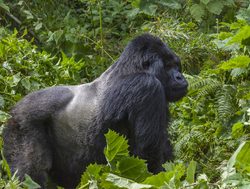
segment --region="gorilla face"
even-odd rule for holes
[[[162,84],[164,88],[165,95],[168,102],[172,102],[180,100],[182,97],[186,95],[188,86],[188,83],[181,71],[181,63],[179,57],[173,52],[164,44],[163,44],[155,57],[156,58],[152,61],[151,68],[149,68],[150,72],[154,74]]]
[[[171,67],[173,68],[168,68],[166,71],[166,73],[169,79],[167,80],[167,84],[165,92],[166,93],[166,97],[168,101],[173,102],[179,100],[184,96],[186,95],[187,91],[188,84],[182,73],[179,71],[178,67]]]

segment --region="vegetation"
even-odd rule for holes
[[[8,112],[13,105],[26,94],[44,87],[62,84],[76,84],[88,82],[101,74],[118,56],[127,42],[136,35],[145,32],[149,32],[162,38],[181,58],[185,74],[189,81],[189,94],[179,102],[171,105],[172,122],[170,132],[175,151],[175,161],[164,164],[166,171],[153,176],[147,171],[145,161],[128,155],[128,145],[126,139],[111,131],[106,135],[107,143],[105,154],[108,161],[107,165],[90,165],[82,176],[78,188],[189,188],[201,189],[206,188],[250,188],[250,55],[250,4],[248,0],[192,0],[188,1],[176,0],[154,0],[150,1],[138,0],[52,0],[48,1],[38,0],[34,1],[20,0],[5,1],[0,0],[0,84],[0,119],[1,131],[9,116]],[[19,182],[15,175],[11,175],[4,157],[2,157],[0,175],[0,188],[39,188],[27,174],[25,182]]]

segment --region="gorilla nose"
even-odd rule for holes
[[[184,76],[180,73],[179,72],[175,74],[175,79],[177,82],[181,82],[185,81],[185,80]]]
[[[176,84],[177,86],[175,87],[180,88],[187,88],[188,86],[188,82],[187,81],[182,74],[178,74],[176,75],[175,76],[175,81],[178,83]]]
[[[179,76],[176,76],[176,80],[180,80],[179,81],[183,80],[183,77]]]

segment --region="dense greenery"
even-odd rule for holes
[[[175,152],[175,161],[164,164],[166,171],[154,176],[147,172],[145,161],[128,155],[126,139],[110,131],[107,135],[107,146],[104,152],[109,163],[105,165],[90,165],[82,177],[79,188],[224,188],[250,188],[250,56],[250,4],[248,0],[192,0],[188,1],[178,0],[76,0],[72,1],[66,0],[35,1],[21,0],[4,1],[0,0],[0,84],[0,123],[2,129],[9,116],[8,112],[13,105],[26,94],[44,87],[62,84],[76,84],[88,82],[100,75],[119,55],[126,43],[135,36],[144,32],[149,32],[162,38],[181,58],[185,74],[189,81],[189,94],[179,102],[171,105],[172,123],[169,129]],[[3,156],[1,161],[0,182],[0,188],[39,188],[27,175],[25,182],[20,182],[14,175],[10,175],[9,169]]]

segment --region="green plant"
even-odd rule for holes
[[[81,182],[78,187],[79,189],[92,187],[97,188],[155,188],[162,187],[170,189],[183,187],[191,184],[195,186],[206,184],[204,180],[202,179],[195,180],[196,161],[191,161],[188,167],[184,166],[184,164],[180,163],[175,164],[171,163],[166,163],[164,166],[167,172],[162,172],[156,175],[151,175],[148,171],[144,160],[141,160],[136,157],[130,157],[128,150],[128,144],[126,139],[112,131],[110,131],[105,135],[107,142],[107,146],[104,151],[107,161],[107,165],[99,165],[95,164],[89,165],[87,169],[83,175],[82,174]]]
[[[20,98],[28,93],[39,89],[57,84],[72,84],[79,83],[82,78],[83,73],[81,72],[84,62],[80,61],[76,63],[73,58],[68,58],[63,54],[62,59],[58,59],[52,56],[44,51],[39,51],[36,46],[33,45],[22,37],[26,34],[20,37],[17,37],[17,30],[13,33],[4,33],[0,38],[0,84],[0,109],[1,107],[0,116],[0,124],[4,123],[9,117],[7,112],[11,106],[17,102]]]

